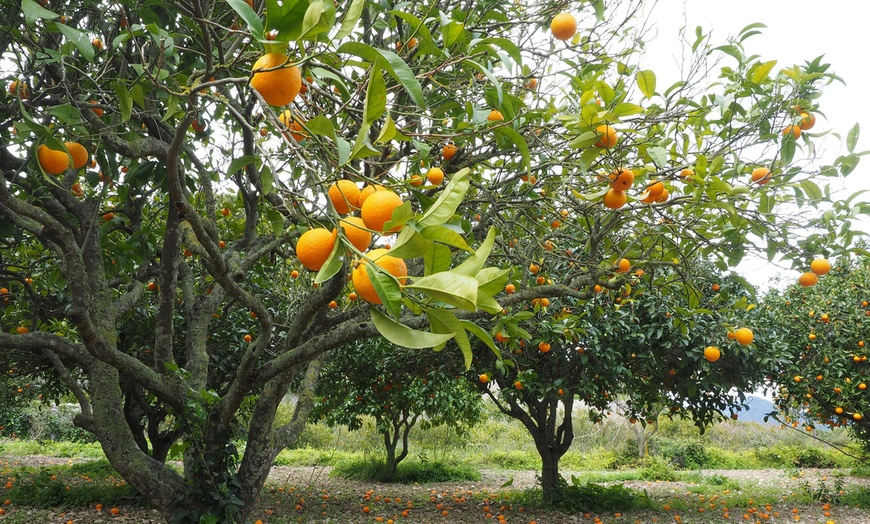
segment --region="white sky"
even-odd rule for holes
[[[775,69],[810,61],[823,54],[823,63],[831,63],[831,71],[845,80],[846,85],[835,83],[825,87],[823,97],[817,101],[821,110],[814,131],[831,130],[844,137],[856,122],[861,125],[862,136],[855,151],[870,149],[870,106],[867,87],[870,83],[870,47],[863,38],[870,22],[870,3],[865,0],[841,0],[821,4],[817,1],[801,0],[660,0],[649,16],[655,25],[655,37],[649,45],[644,61],[659,77],[658,86],[668,86],[678,79],[676,65],[680,52],[678,29],[685,25],[690,36],[694,35],[695,27],[700,25],[716,46],[751,23],[760,22],[766,25],[761,33],[743,42],[748,55],[760,55],[761,61],[778,60]],[[738,271],[756,285],[762,286],[781,270],[771,264],[756,261],[741,265]],[[849,190],[870,189],[870,156],[867,156],[848,178]],[[831,162],[846,149],[833,138],[821,143],[819,150],[825,163]],[[798,276],[798,272],[790,271],[786,275]],[[863,226],[864,231],[870,231],[870,227]]]

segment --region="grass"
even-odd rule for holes
[[[0,455],[21,456],[40,455],[64,458],[104,458],[104,454],[101,447],[98,443],[86,443],[45,441],[41,442],[28,440],[2,440],[0,443]]]
[[[4,494],[13,504],[38,508],[71,508],[92,506],[100,503],[105,505],[134,504],[140,501],[137,492],[127,484],[105,459],[66,466],[56,466],[37,468],[32,467],[9,469],[2,472],[7,488]]]

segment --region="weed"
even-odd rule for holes
[[[383,462],[363,459],[339,464],[333,468],[331,475],[341,478],[363,481],[410,483],[446,482],[461,481],[479,481],[481,477],[478,471],[468,466],[462,465],[451,465],[438,461],[428,461],[424,462],[412,461],[400,463],[394,476]]]

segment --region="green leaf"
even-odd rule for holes
[[[517,45],[509,39],[497,37],[490,37],[472,41],[469,46],[469,55],[473,55],[482,47],[489,47],[489,45],[494,45],[504,50],[513,59],[516,64],[522,64],[523,62],[521,51]]]
[[[439,242],[454,247],[467,251],[473,251],[471,247],[466,243],[465,238],[454,230],[440,225],[425,227],[421,232],[422,236],[428,240]]]
[[[478,309],[485,311],[492,314],[498,314],[503,311],[503,307],[492,297],[478,294],[478,300],[477,305]]]
[[[644,70],[637,73],[635,77],[638,86],[641,91],[647,98],[651,98],[655,94],[656,82],[656,76],[654,72],[650,70]]]
[[[799,184],[809,199],[815,202],[819,201],[823,198],[823,194],[820,188],[812,181],[807,179],[808,180],[801,180]]]
[[[857,122],[850,130],[847,135],[846,144],[847,150],[851,153],[853,153],[856,146],[860,131],[860,127]]]
[[[259,161],[259,157],[252,155],[245,155],[235,159],[231,162],[226,175],[228,178],[241,169],[250,164],[255,164]]]
[[[421,349],[434,347],[447,341],[454,337],[452,334],[437,334],[415,330],[408,327],[384,315],[372,306],[370,312],[374,324],[379,333],[386,339],[396,345],[412,349]]]
[[[335,5],[332,1],[312,0],[309,4],[304,16],[301,31],[299,38],[310,39],[315,39],[318,35],[331,29],[334,24],[335,16]]]
[[[404,286],[409,289],[415,289],[424,293],[434,300],[441,301],[467,311],[476,311],[478,281],[474,278],[449,271],[445,271],[414,279],[412,283]]]
[[[386,121],[378,136],[375,141],[376,144],[384,144],[394,139],[398,133],[396,128],[395,123],[390,114],[387,114]]]
[[[323,115],[319,115],[306,122],[305,127],[312,133],[316,135],[328,137],[335,141],[336,137],[335,130],[331,120]]]
[[[357,56],[373,64],[377,63],[386,69],[396,80],[400,82],[414,102],[422,109],[426,109],[427,104],[423,94],[422,87],[413,72],[401,57],[392,52],[375,48],[368,45],[356,42],[347,42],[339,47],[336,53],[344,53]]]
[[[119,82],[115,84],[114,90],[118,99],[121,117],[121,122],[125,122],[129,120],[131,116],[133,102],[131,93],[123,82]]]
[[[444,54],[442,49],[435,45],[434,39],[429,28],[425,24],[422,20],[411,14],[398,10],[393,10],[388,13],[405,21],[410,26],[410,31],[406,34],[410,36],[419,35],[417,51],[417,55],[428,54],[440,55]]]
[[[661,168],[667,165],[667,152],[664,148],[659,146],[648,148],[647,153],[657,167]]]
[[[502,291],[507,283],[511,270],[492,267],[488,267],[481,270],[475,277],[478,282],[478,295],[492,296]]]
[[[441,225],[448,221],[453,216],[457,209],[464,199],[470,185],[468,178],[470,172],[470,168],[464,168],[452,176],[449,182],[433,205],[428,208],[422,217],[418,220],[418,224],[422,227]]]
[[[777,62],[776,60],[772,60],[767,62],[761,63],[755,66],[751,72],[750,79],[752,83],[758,84],[762,82],[766,78]]]
[[[618,120],[622,118],[636,114],[642,113],[646,110],[638,105],[624,102],[615,106],[606,117],[607,120]]]
[[[450,21],[447,23],[442,23],[441,28],[441,32],[445,47],[450,48],[466,35],[465,24],[457,21]]]
[[[365,263],[364,267],[369,278],[377,294],[381,299],[388,312],[396,318],[401,317],[401,305],[402,299],[401,286],[398,280],[386,271],[372,263]]]
[[[343,138],[337,135],[336,139],[336,143],[338,154],[338,161],[339,165],[343,166],[350,160],[351,152],[351,147],[349,142]]]
[[[427,250],[424,256],[424,274],[428,275],[448,270],[452,262],[452,253],[450,248],[442,244],[433,242],[427,242]]]
[[[381,117],[384,113],[386,106],[386,87],[380,67],[376,64],[372,64],[364,107],[364,123],[370,125]]]
[[[319,284],[327,281],[331,278],[343,268],[343,251],[344,253],[343,243],[336,241],[330,254],[330,255],[315,277],[314,283]]]
[[[33,0],[22,0],[21,4],[21,8],[25,18],[25,20],[28,25],[32,25],[36,20],[43,19],[51,19],[58,18],[60,15],[46,9]]]
[[[525,139],[521,134],[511,127],[507,126],[500,126],[493,129],[497,138],[505,138],[513,142],[522,155],[521,169],[528,171],[530,167],[530,153],[528,145]]]
[[[267,195],[271,193],[274,188],[274,175],[272,171],[268,165],[264,165],[260,172],[260,180],[261,190],[263,195]]]
[[[495,88],[497,97],[497,106],[501,106],[503,102],[503,93],[500,81],[485,67],[477,62],[470,60],[465,60],[465,62],[469,63],[479,70]]]
[[[426,314],[430,321],[430,328],[433,333],[453,334],[458,345],[463,354],[465,362],[466,369],[469,369],[473,355],[468,337],[462,324],[456,316],[451,312],[443,308],[427,309]],[[439,351],[443,348],[443,344],[435,347],[435,351]]]
[[[80,31],[65,24],[61,24],[55,24],[58,29],[69,41],[73,43],[82,55],[88,62],[92,62],[95,55],[95,51],[92,42],[87,33]]]
[[[365,0],[353,0],[351,4],[348,8],[343,19],[341,28],[335,36],[336,41],[342,39],[350,35],[356,26],[362,14],[365,4]]]
[[[404,227],[400,231],[395,243],[390,250],[390,256],[405,259],[417,258],[425,255],[428,245],[427,241],[417,230],[412,227]]]
[[[494,245],[498,230],[492,226],[488,232],[487,236],[478,249],[464,261],[452,270],[455,273],[461,274],[474,277],[480,273],[483,266],[489,256]]]
[[[262,38],[265,32],[263,24],[256,12],[243,0],[226,0],[230,6],[240,17],[247,25],[249,30],[254,37],[258,38]]]
[[[502,358],[500,351],[494,342],[490,334],[486,331],[470,321],[464,320],[460,320],[461,323],[465,330],[471,333],[487,345],[493,352],[499,360]]]

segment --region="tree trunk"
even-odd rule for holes
[[[541,457],[542,463],[541,479],[542,497],[545,504],[550,505],[554,503],[557,499],[560,488],[559,461],[560,456],[555,453],[550,449],[537,449]]]

